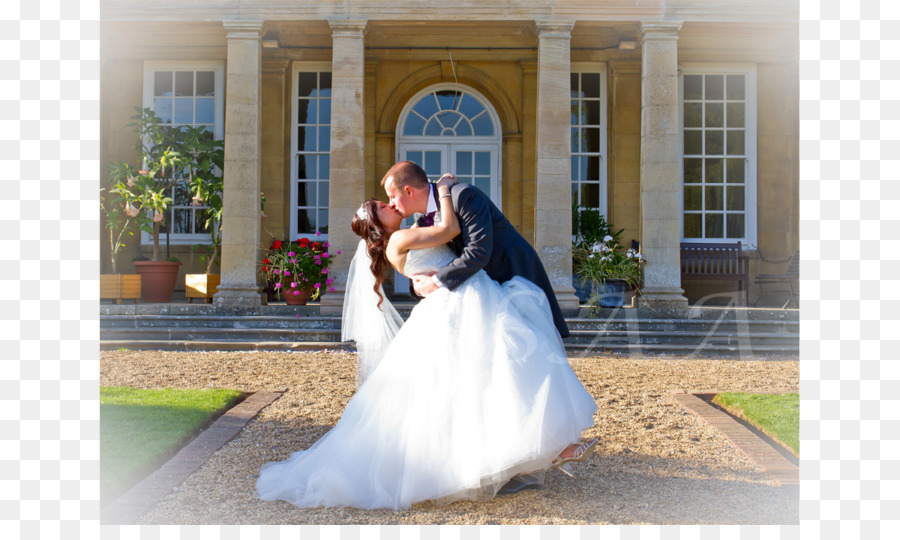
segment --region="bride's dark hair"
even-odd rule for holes
[[[366,219],[360,218],[358,213],[353,216],[351,224],[352,231],[366,241],[367,251],[371,261],[370,269],[375,279],[374,291],[379,297],[378,305],[379,309],[384,299],[380,291],[384,278],[384,270],[386,262],[386,248],[390,235],[379,220],[377,212],[379,200],[371,197],[361,205],[367,215]]]

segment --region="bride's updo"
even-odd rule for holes
[[[371,261],[370,269],[375,279],[374,291],[379,296],[379,308],[384,299],[380,291],[384,278],[384,272],[386,261],[386,248],[390,235],[385,229],[378,217],[377,212],[379,200],[374,198],[370,198],[362,204],[360,208],[352,218],[351,225],[352,231],[366,241],[367,251]]]

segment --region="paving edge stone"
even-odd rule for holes
[[[739,422],[730,415],[720,410],[699,396],[705,394],[714,394],[714,392],[694,393],[677,392],[672,395],[675,402],[698,416],[720,432],[733,444],[754,463],[760,467],[776,481],[780,486],[799,486],[799,467],[790,461],[768,443]]]
[[[174,492],[188,477],[199,469],[212,455],[230,441],[263,409],[282,396],[283,392],[274,392],[260,391],[251,394],[240,403],[230,409],[158,469],[111,503],[101,511],[101,525],[124,525],[135,524],[138,519],[167,495]]]

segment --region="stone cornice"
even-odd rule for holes
[[[343,37],[350,38],[361,38],[365,36],[367,31],[367,20],[336,19],[327,20],[332,30],[332,37],[335,38]]]
[[[567,39],[571,39],[571,32],[575,24],[575,20],[537,20],[534,27],[536,35],[541,39],[548,38]]]
[[[259,40],[263,33],[263,29],[264,21],[260,20],[225,20],[221,22],[226,31],[228,39],[252,39]]]

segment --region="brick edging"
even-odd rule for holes
[[[283,392],[270,392],[263,391],[253,393],[236,406],[230,409],[157,470],[110,504],[101,511],[101,525],[124,525],[136,523],[139,518],[164,497],[172,492],[192,474],[198,470],[212,455],[231,440],[264,408],[280,397]]]
[[[790,461],[761,438],[728,414],[718,409],[696,394],[680,392],[673,394],[674,401],[698,416],[720,432],[754,463],[763,469],[782,486],[799,486],[799,467]]]

